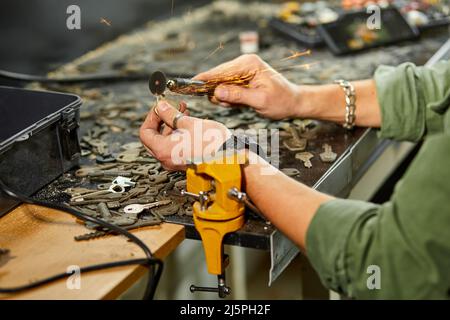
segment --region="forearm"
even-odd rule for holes
[[[341,123],[345,122],[345,96],[341,87],[336,84],[326,84],[328,85],[306,86],[301,85],[296,88],[299,90],[300,102],[295,106],[294,116],[302,118],[308,118],[331,121]],[[381,115],[380,106],[377,98],[375,82],[372,80],[356,81],[351,83],[355,86],[356,100],[356,125],[368,127],[380,127],[381,123]]]
[[[333,198],[310,188],[288,177],[265,162],[263,163],[253,164],[247,165],[244,171],[246,190],[249,197],[269,221],[270,221],[282,232],[299,246],[304,252],[306,235],[309,225],[315,213],[321,204]]]

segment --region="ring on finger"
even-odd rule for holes
[[[176,130],[177,128],[177,124],[180,118],[181,118],[185,115],[184,114],[180,112],[176,114],[173,120],[172,124],[172,128]]]

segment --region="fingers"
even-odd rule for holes
[[[211,103],[220,105],[224,107],[231,107],[231,104],[226,102],[220,101],[213,95],[211,96],[209,96],[208,99],[209,99]]]
[[[166,124],[160,134],[160,130],[161,124],[163,120],[156,112],[154,107],[148,114],[140,129],[140,138],[142,142],[150,153],[155,154],[156,149],[160,148],[162,144],[160,143],[163,141],[163,137],[171,134],[173,130],[170,126]],[[187,104],[182,101],[179,105],[180,111],[184,113],[187,112]],[[175,108],[171,107],[175,110]]]
[[[194,77],[193,80],[207,81],[213,79],[217,78],[224,75],[222,74],[224,74],[232,72],[239,72],[239,65],[235,64],[233,61],[229,61],[213,68],[205,72],[199,74]]]
[[[175,108],[165,101],[160,101],[157,106],[157,111],[159,115],[159,117],[166,125],[173,129],[173,124],[175,116],[180,112]],[[188,128],[192,122],[192,118],[187,116],[182,116],[177,122],[177,128]]]
[[[251,106],[255,106],[262,105],[264,101],[265,93],[260,89],[253,89],[237,86],[220,85],[216,88],[214,93],[214,97],[220,104],[224,103],[227,104],[243,104]]]
[[[193,78],[195,80],[206,81],[220,77],[222,77],[233,74],[233,75],[246,74],[251,71],[252,68],[250,64],[245,61],[249,59],[247,55],[243,55],[233,60],[226,62],[215,67],[205,72],[199,74]]]
[[[140,129],[140,138],[142,142],[149,152],[150,151],[153,155],[158,151],[156,150],[162,146],[162,140],[163,136],[159,132],[159,128],[161,121],[154,111],[152,110],[147,116],[145,120]]]
[[[187,110],[187,106],[186,102],[182,101],[179,104],[179,111],[183,113]]]
[[[155,107],[153,107],[149,113],[148,113],[146,118],[141,126],[141,129],[151,129],[157,131],[158,131],[161,124],[161,120],[158,116],[155,111]]]
[[[179,104],[179,111],[188,116],[189,115],[189,111],[187,109],[187,104],[183,101],[182,100]],[[162,130],[162,135],[165,136],[170,135],[173,131],[174,130],[170,127],[166,125],[165,124],[163,131]]]
[[[140,129],[140,138],[147,151],[161,162],[162,166],[167,169],[181,170],[186,168],[183,161],[183,153],[179,154],[178,158],[174,159],[172,154],[176,147],[180,142],[184,136],[182,131],[175,131],[170,126],[172,125],[174,116],[182,111],[187,115],[179,119],[177,126],[178,127],[188,126],[193,120],[190,116],[189,118],[186,103],[182,102],[179,107],[180,112],[165,101],[160,101],[156,107],[149,113]],[[161,134],[159,131],[161,124],[165,125]]]

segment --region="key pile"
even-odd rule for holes
[[[71,197],[67,204],[87,215],[100,218],[105,221],[124,228],[128,230],[140,227],[158,225],[169,215],[192,216],[192,200],[180,194],[186,186],[186,181],[184,172],[173,172],[165,171],[157,160],[149,156],[140,142],[132,142],[122,146],[123,151],[114,157],[114,161],[110,163],[102,163],[92,166],[85,166],[75,171],[75,176],[90,185],[95,185],[96,189],[80,187],[67,188],[64,192]],[[86,227],[95,231],[74,238],[76,240],[87,240],[103,236],[109,233],[96,224],[85,222]],[[124,209],[128,206],[137,204],[150,208],[135,212],[129,212]]]
[[[181,191],[186,188],[185,172],[170,172],[164,170],[158,160],[149,155],[141,143],[137,141],[125,143],[116,143],[113,148],[110,139],[111,128],[97,121],[94,126],[86,132],[82,139],[82,155],[88,164],[77,170],[73,174],[78,186],[65,189],[65,193],[70,196],[68,205],[88,215],[100,218],[107,222],[111,223],[129,230],[141,227],[157,225],[164,221],[166,216],[174,215],[183,216],[192,216],[192,198],[181,195]],[[237,127],[256,130],[261,129],[279,129],[281,145],[288,152],[292,152],[308,169],[312,166],[310,160],[313,155],[309,152],[304,152],[308,147],[308,140],[314,139],[316,135],[316,122],[308,120],[298,120],[274,122],[255,116],[254,112],[247,110],[233,111],[216,107],[209,109],[195,109],[195,103],[191,109],[192,114],[202,117],[207,111],[211,118],[223,122],[231,129]],[[94,231],[75,237],[76,241],[87,240],[101,237],[112,233],[93,223],[87,222],[86,227]],[[337,154],[332,153],[330,145],[326,145],[325,152],[320,156],[323,162],[333,162]],[[285,174],[296,178],[300,176],[300,170],[293,168],[285,168]],[[147,208],[137,213],[125,210],[129,205],[142,205]],[[100,115],[97,119],[103,119]]]

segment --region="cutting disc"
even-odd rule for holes
[[[166,88],[167,84],[167,79],[164,73],[160,71],[157,71],[151,74],[149,81],[149,88],[152,94],[157,95],[162,95],[164,92]]]

